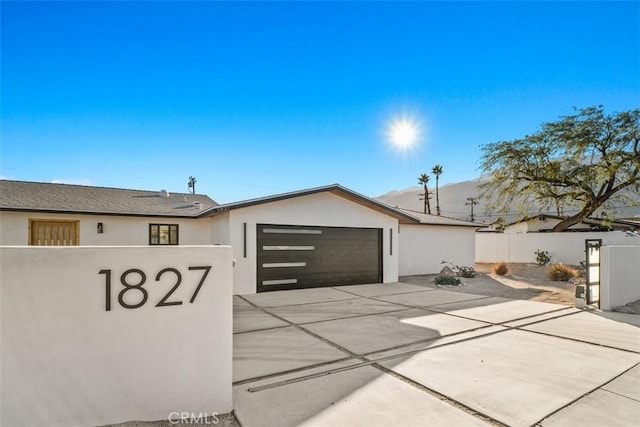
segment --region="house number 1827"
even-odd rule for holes
[[[125,271],[120,275],[120,282],[123,287],[118,294],[118,302],[123,308],[130,309],[140,308],[148,301],[149,293],[144,286],[147,279],[145,272],[140,269],[133,268]],[[170,267],[160,270],[155,277],[155,282],[160,282],[163,276],[173,276],[175,282],[171,288],[160,300],[154,307],[159,307],[177,305],[181,305],[183,301],[170,300],[172,295],[182,283],[182,275],[178,269]],[[111,311],[112,299],[112,269],[103,269],[97,273],[105,275],[105,307],[106,311]],[[193,266],[188,268],[189,271],[203,271],[201,276],[189,301],[190,303],[194,302],[212,267],[210,266]],[[134,304],[125,301],[126,293],[137,293],[139,297],[138,302]],[[133,297],[129,296],[129,300]]]

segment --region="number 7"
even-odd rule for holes
[[[210,266],[194,266],[192,267],[188,267],[188,270],[192,271],[193,270],[204,270],[204,272],[190,300],[190,304],[194,302],[198,294],[212,267]]]

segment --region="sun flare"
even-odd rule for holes
[[[416,144],[420,135],[419,125],[413,120],[406,118],[399,119],[396,119],[389,124],[388,135],[390,142],[399,148],[410,148]]]

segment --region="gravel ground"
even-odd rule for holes
[[[461,278],[463,286],[442,286],[451,291],[470,293],[514,299],[520,299],[568,305],[573,307],[575,300],[575,285],[567,282],[558,282],[549,280],[546,276],[547,267],[542,267],[535,264],[507,264],[510,272],[502,277],[491,273],[492,264],[476,264],[475,269],[479,274],[474,278]],[[404,276],[399,279],[403,282],[433,288],[438,288],[434,281],[435,275],[422,275],[420,276]]]

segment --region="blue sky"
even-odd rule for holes
[[[205,193],[222,203],[338,182],[370,197],[415,185],[418,175],[438,163],[444,167],[441,184],[476,178],[481,144],[516,138],[535,132],[540,124],[571,113],[573,108],[603,104],[610,113],[640,107],[640,2],[628,2],[234,2],[2,2],[1,19],[1,131],[0,174],[3,178],[47,182],[61,181],[103,186],[186,192],[189,175],[197,176],[197,193]],[[411,115],[423,130],[418,144],[410,151],[395,150],[388,141],[386,125],[400,115]]]

